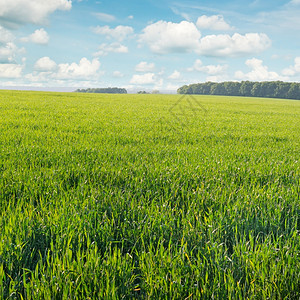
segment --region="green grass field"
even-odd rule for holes
[[[165,95],[118,95],[0,91],[0,299],[296,299],[300,296],[300,101],[229,97]]]

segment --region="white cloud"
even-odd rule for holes
[[[72,6],[72,1],[68,0],[29,0],[0,0],[0,21],[7,26],[17,26],[21,24],[31,23],[32,24],[40,24],[45,22],[50,14],[57,10],[70,10]]]
[[[131,84],[139,85],[143,85],[154,84],[156,81],[155,74],[153,73],[145,73],[147,74],[137,75],[133,75],[132,79],[130,81]]]
[[[109,14],[103,13],[94,13],[95,16],[100,20],[106,22],[112,22],[116,20],[115,16]]]
[[[175,70],[168,78],[169,79],[175,80],[179,79],[181,75],[179,71]]]
[[[188,69],[188,71],[196,71],[205,73],[210,75],[214,75],[221,74],[225,73],[228,67],[227,65],[203,65],[202,61],[199,59],[197,59],[194,64],[193,67]]]
[[[51,72],[56,70],[57,69],[57,65],[55,61],[52,60],[48,57],[42,57],[35,63],[34,68],[36,71],[47,72]]]
[[[30,35],[30,39],[33,43],[40,44],[44,44],[42,45],[48,44],[49,40],[49,36],[47,32],[42,28],[40,29],[35,31],[34,33]]]
[[[22,65],[14,64],[0,64],[0,78],[20,78],[22,74],[23,67]]]
[[[231,36],[227,34],[221,35],[208,35],[201,39],[200,46],[197,52],[202,55],[211,56],[215,56],[232,57],[241,55],[257,53],[261,52],[265,50],[271,46],[271,41],[266,34],[252,33],[248,33],[243,35],[236,33]]]
[[[117,78],[121,78],[125,76],[124,75],[122,72],[118,71],[114,71],[113,73],[113,77]]]
[[[135,16],[131,15],[127,17],[129,18],[127,19],[133,20],[135,18],[133,17]]]
[[[13,34],[9,31],[1,26],[0,27],[0,45],[4,43],[12,42],[15,38]]]
[[[144,61],[140,62],[137,66],[136,64],[135,71],[140,72],[149,72],[154,71],[155,68],[155,64],[153,63],[148,63]]]
[[[129,26],[124,26],[120,25],[115,28],[110,28],[110,27],[106,25],[107,26],[98,26],[92,29],[97,34],[104,35],[108,38],[111,38],[121,41],[125,39],[134,32],[133,28]]]
[[[58,67],[58,71],[55,77],[59,79],[79,79],[77,80],[87,79],[98,75],[98,71],[101,65],[98,59],[94,59],[90,61],[86,58],[82,58],[79,63],[80,64],[75,63],[67,64],[59,64]]]
[[[149,46],[152,52],[159,54],[178,53],[182,53],[194,51],[196,49],[200,46],[199,41],[201,34],[196,27],[194,23],[183,21],[179,23],[175,23],[163,21],[159,21],[155,23],[150,25],[143,29],[143,32],[140,37],[140,42],[145,43]]]
[[[20,49],[14,44],[15,37],[10,31],[0,26],[0,63],[9,63],[14,62],[15,58],[18,53],[23,51],[25,49]]]
[[[295,62],[293,66],[291,66],[288,68],[287,68],[282,71],[282,74],[286,76],[294,76],[298,74],[300,74],[300,57],[296,57],[294,61]]]
[[[22,38],[21,41],[24,42],[32,42],[36,44],[44,45],[48,44],[49,40],[49,36],[47,32],[42,28],[34,31],[30,36]]]
[[[20,51],[17,46],[13,43],[11,42],[9,42],[5,44],[1,47],[0,45],[0,63],[9,63],[14,61],[17,53]]]
[[[227,34],[217,35],[208,35],[202,38],[201,39],[201,34],[194,23],[183,21],[180,23],[176,23],[161,21],[159,21],[146,27],[140,37],[140,43],[145,43],[150,47],[151,51],[158,54],[179,53],[194,52],[201,55],[210,56],[232,57],[236,56],[252,54],[261,52],[271,46],[271,41],[266,34],[250,33],[243,35],[236,33],[231,36]]]
[[[232,30],[232,27],[227,23],[225,21],[222,15],[215,15],[208,17],[210,16],[202,15],[204,16],[200,16],[197,21],[196,24],[199,29],[205,29],[216,30],[221,31]]]
[[[106,56],[109,53],[128,53],[128,48],[125,46],[121,44],[117,43],[113,43],[109,44],[104,43],[100,45],[97,52],[93,54],[96,57],[102,56]]]
[[[255,58],[250,59],[246,60],[246,65],[251,69],[253,69],[248,73],[243,73],[242,71],[238,71],[235,73],[235,77],[239,80],[261,81],[285,80],[287,80],[287,78],[281,76],[275,72],[269,71],[267,66],[263,66],[263,61]]]
[[[54,84],[58,86],[64,86],[66,81],[68,81],[68,85],[73,86],[76,82],[81,81],[81,85],[85,82],[93,82],[98,81],[99,77],[104,73],[99,71],[100,65],[101,65],[97,58],[90,61],[86,58],[82,58],[78,64],[74,62],[70,64],[68,63],[57,64],[52,60],[48,57],[43,57],[36,62],[34,72],[26,75],[25,78],[31,82],[39,84],[44,82],[44,85]]]

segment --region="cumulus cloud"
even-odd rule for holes
[[[115,16],[109,14],[103,13],[94,13],[95,16],[100,20],[106,22],[112,22],[116,20]]]
[[[15,37],[10,31],[0,26],[0,63],[11,63],[15,61],[15,58],[18,53],[23,52],[24,49],[20,49],[14,44]]]
[[[262,33],[248,33],[243,35],[236,33],[231,36],[227,34],[221,35],[208,35],[201,39],[200,46],[197,51],[199,54],[209,56],[216,56],[231,57],[262,52],[271,46],[271,41],[267,35]]]
[[[107,38],[111,38],[115,39],[119,41],[123,41],[125,39],[134,32],[133,28],[129,26],[124,26],[120,25],[115,28],[110,28],[110,27],[106,25],[107,26],[98,26],[92,29],[97,34],[101,35],[105,35]]]
[[[55,77],[59,79],[79,79],[77,80],[90,78],[96,76],[101,64],[100,63],[98,59],[94,59],[90,61],[86,58],[82,58],[79,63],[79,64],[75,63],[67,64],[69,63],[63,64],[59,64],[57,73]]]
[[[79,84],[83,85],[85,82],[89,84],[92,82],[96,82],[103,73],[99,70],[101,65],[97,58],[90,61],[86,58],[82,58],[79,63],[68,63],[56,64],[56,62],[52,60],[48,57],[41,57],[35,64],[34,68],[34,72],[26,75],[25,78],[34,85],[43,83],[43,85],[48,85],[65,86],[67,80],[69,86],[78,86],[78,81],[82,82]]]
[[[235,77],[239,80],[261,81],[285,80],[288,78],[284,77],[283,77],[276,73],[268,70],[268,67],[263,65],[263,61],[255,58],[250,59],[246,60],[246,65],[252,70],[248,73],[243,73],[242,71],[238,71],[235,73]]]
[[[0,64],[0,78],[20,78],[22,74],[23,67],[22,65],[14,64]]]
[[[146,74],[138,75],[133,75],[132,79],[130,81],[131,84],[139,85],[143,85],[154,84],[156,81],[155,74],[153,73],[144,73]]]
[[[32,42],[36,44],[44,45],[48,44],[49,40],[49,36],[47,32],[42,28],[34,31],[30,36],[22,38],[21,41],[24,42]]]
[[[283,75],[288,76],[294,76],[298,74],[300,74],[300,57],[296,57],[294,61],[294,65],[289,67],[289,68],[284,69],[282,73]]]
[[[232,27],[227,23],[225,21],[222,15],[216,15],[210,16],[202,15],[204,16],[200,16],[197,21],[196,24],[199,29],[208,29],[212,30],[223,31],[232,30]]]
[[[9,42],[0,47],[0,63],[10,63],[15,61],[16,54],[21,50],[14,44],[15,43]]]
[[[194,23],[183,21],[179,23],[175,23],[163,21],[159,21],[149,25],[143,29],[143,32],[140,37],[140,42],[145,43],[149,46],[152,52],[159,54],[178,53],[182,53],[194,51],[196,49],[200,46],[199,41],[201,34],[198,30]]]
[[[51,72],[56,70],[57,69],[57,65],[55,61],[52,60],[48,57],[42,57],[35,63],[34,68],[36,71],[45,72]]]
[[[153,63],[148,63],[144,61],[140,62],[137,66],[136,64],[135,71],[140,72],[150,72],[154,70],[155,68],[155,64]]]
[[[8,30],[4,28],[1,25],[0,28],[0,45],[3,44],[7,44],[5,43],[11,42],[15,39],[14,35]]]
[[[194,52],[201,55],[208,56],[232,57],[258,53],[263,51],[271,46],[271,41],[267,35],[262,33],[248,33],[244,35],[236,33],[231,36],[227,34],[213,35],[208,35],[201,38],[201,34],[194,23],[183,21],[180,23],[175,23],[163,21],[159,21],[150,25],[145,28],[140,36],[140,43],[144,43],[148,45],[152,52],[158,54],[179,53]]]
[[[110,53],[128,53],[128,48],[125,46],[119,43],[113,43],[109,44],[103,43],[98,47],[98,51],[96,53],[92,54],[97,57],[101,56],[105,56]]]
[[[179,71],[175,70],[168,78],[168,79],[175,80],[179,79],[181,75]]]
[[[199,59],[197,59],[194,64],[193,67],[188,69],[188,71],[196,71],[205,73],[209,75],[214,75],[221,74],[225,73],[228,67],[227,65],[203,65],[202,61]]]
[[[32,1],[24,0],[0,0],[0,21],[6,26],[10,26],[14,27],[19,25],[28,23],[33,24],[40,24],[45,22],[50,14],[57,10],[70,10],[72,6],[72,0],[36,0]]]

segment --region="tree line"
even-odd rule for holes
[[[240,82],[222,82],[220,83],[210,82],[185,85],[179,88],[177,91],[178,94],[188,94],[211,95],[239,96],[256,97],[276,98],[289,99],[295,99],[300,100],[300,83],[292,82],[273,81],[259,82],[244,81]]]
[[[108,88],[92,88],[82,89],[78,89],[74,92],[87,93],[103,93],[120,94],[127,94],[127,90],[124,88],[110,87]]]

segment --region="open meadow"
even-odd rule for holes
[[[260,299],[300,299],[300,101],[212,96],[150,95],[120,95],[0,91],[0,294],[5,299]]]

